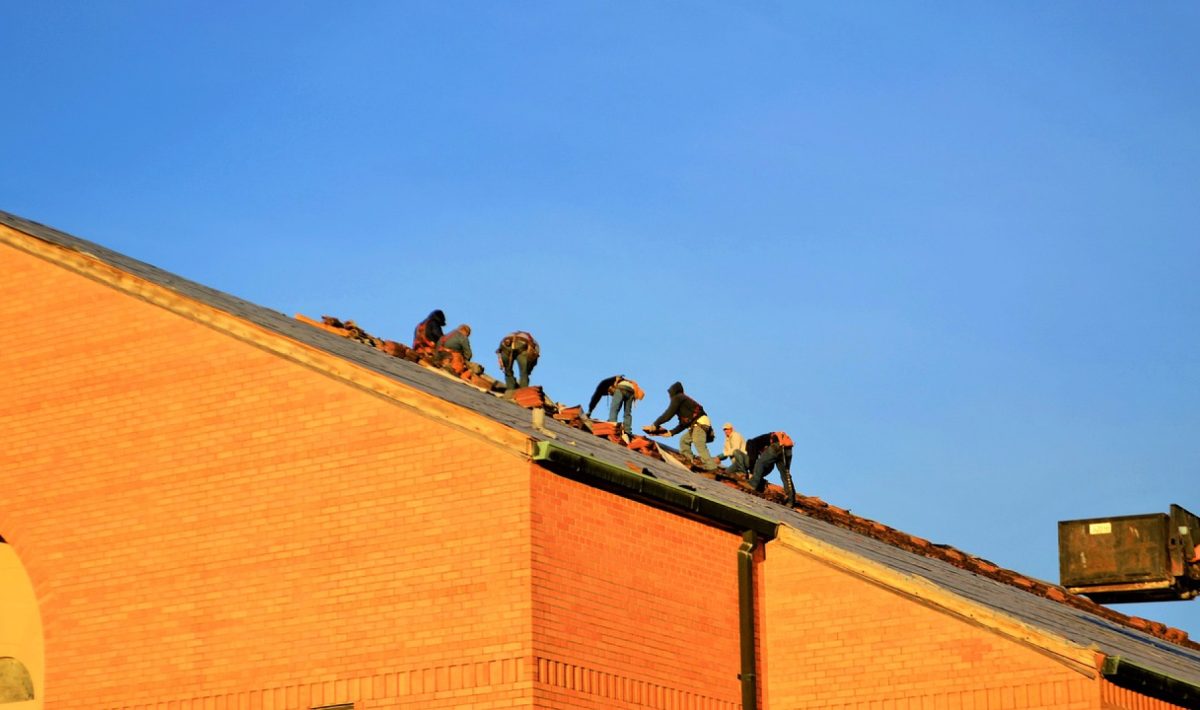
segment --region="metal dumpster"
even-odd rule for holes
[[[1058,523],[1060,571],[1061,584],[1073,592],[1085,594],[1099,603],[1139,602],[1190,599],[1200,594],[1200,518],[1177,505],[1171,505],[1169,514],[1162,513],[1064,521]]]

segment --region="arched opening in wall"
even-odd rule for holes
[[[19,659],[8,657],[0,657],[0,704],[5,704],[33,700],[35,696],[32,677],[27,668]]]
[[[44,647],[40,614],[33,586],[25,569],[12,546],[0,536],[0,609],[5,610],[0,616],[0,709],[27,710],[41,709],[44,673]]]

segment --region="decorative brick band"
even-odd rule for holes
[[[472,689],[509,690],[500,686],[512,686],[529,681],[526,670],[528,658],[514,657],[502,659],[406,670],[363,676],[188,698],[128,705],[110,706],[105,710],[307,710],[315,706],[345,703],[364,703],[362,707],[384,707],[390,704],[371,702],[421,695],[462,692],[464,697],[476,694]]]
[[[341,703],[364,703],[363,707],[386,706],[388,699],[462,691],[465,699],[473,688],[500,690],[529,681],[546,686],[600,698],[627,706],[637,706],[661,710],[740,710],[740,704],[647,681],[546,658],[513,657],[502,659],[406,670],[358,677],[289,685],[270,688],[128,705],[110,706],[105,710],[307,710],[312,707]],[[532,665],[533,677],[529,678],[526,669]]]
[[[535,665],[535,683],[602,698],[626,706],[637,706],[662,710],[739,710],[742,703],[723,700],[662,685],[547,658],[537,657]]]

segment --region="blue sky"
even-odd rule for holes
[[[1039,578],[1057,582],[1057,520],[1166,511],[1173,502],[1200,513],[1200,199],[1200,6],[1186,2],[802,3],[121,2],[0,4],[4,49],[0,207],[280,311],[353,319],[375,335],[402,341],[433,307],[473,326],[475,349],[494,374],[494,344],[511,329],[531,330],[544,348],[534,380],[564,405],[585,402],[598,379],[620,372],[639,380],[649,394],[634,414],[639,426],[661,413],[669,384],[679,379],[719,422],[731,421],[748,436],[782,428],[797,441],[794,469],[801,492]],[[1200,602],[1116,607],[1200,634]]]

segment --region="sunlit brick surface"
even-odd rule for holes
[[[533,681],[527,659],[531,635],[528,462],[491,444],[23,253],[0,245],[0,299],[7,326],[0,339],[0,427],[5,433],[0,530],[24,560],[39,596],[45,626],[48,708],[141,707],[174,700],[193,708],[296,708],[359,699],[359,707],[458,707],[468,700],[480,707],[528,706]]]

